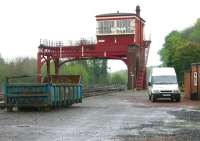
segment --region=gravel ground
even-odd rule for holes
[[[130,91],[125,92],[120,92],[112,94],[100,96],[85,98],[82,104],[77,104],[65,109],[55,109],[50,112],[26,111],[22,111],[9,113],[2,110],[0,112],[0,141],[200,141],[200,111],[191,109],[196,109],[200,102],[194,102],[183,100],[179,103],[166,101],[160,101],[155,103],[149,102],[145,91],[136,92]]]

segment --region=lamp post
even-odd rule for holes
[[[133,86],[134,82],[134,75],[131,71],[130,73],[131,81],[131,88],[134,89],[134,84]]]

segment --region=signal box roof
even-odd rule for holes
[[[136,16],[136,14],[132,13],[122,13],[116,12],[118,13],[110,13],[104,14],[96,15],[96,17],[105,17],[118,16]]]
[[[110,17],[126,16],[134,16],[139,18],[143,21],[145,21],[145,20],[141,18],[141,17],[136,14],[132,13],[121,13],[118,12],[114,13],[109,13],[96,15],[96,18],[103,17],[107,17],[105,18]]]

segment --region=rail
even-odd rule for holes
[[[3,103],[4,98],[3,97],[3,91],[1,85],[0,88],[0,106],[2,102]]]
[[[119,86],[108,86],[98,87],[90,89],[84,89],[83,91],[83,95],[84,99],[85,97],[89,97],[101,95],[108,94],[114,92],[121,91],[125,90],[125,86],[121,85]]]
[[[99,87],[91,88],[87,88],[83,90],[84,96],[82,97],[88,97],[100,95],[107,94],[113,92],[121,91],[125,90],[125,86],[121,85],[116,85],[118,86],[107,86]],[[3,101],[3,91],[1,87],[0,90],[0,101]]]

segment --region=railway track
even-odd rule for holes
[[[0,108],[1,110],[1,105],[5,105],[4,104],[3,91],[0,85]]]
[[[1,87],[0,88],[0,101],[3,101],[3,91]]]
[[[110,86],[98,87],[94,88],[86,89],[83,90],[83,96],[84,98],[87,97],[95,96],[102,95],[114,92],[121,91],[125,90],[125,86],[121,86],[122,85],[118,86]]]
[[[82,97],[88,97],[100,95],[107,94],[112,92],[121,91],[125,90],[125,86],[121,86],[122,85],[118,86],[109,86],[99,87],[91,88],[87,88],[83,90],[84,96]],[[1,87],[0,89],[0,101],[4,100],[3,99],[3,91]]]

